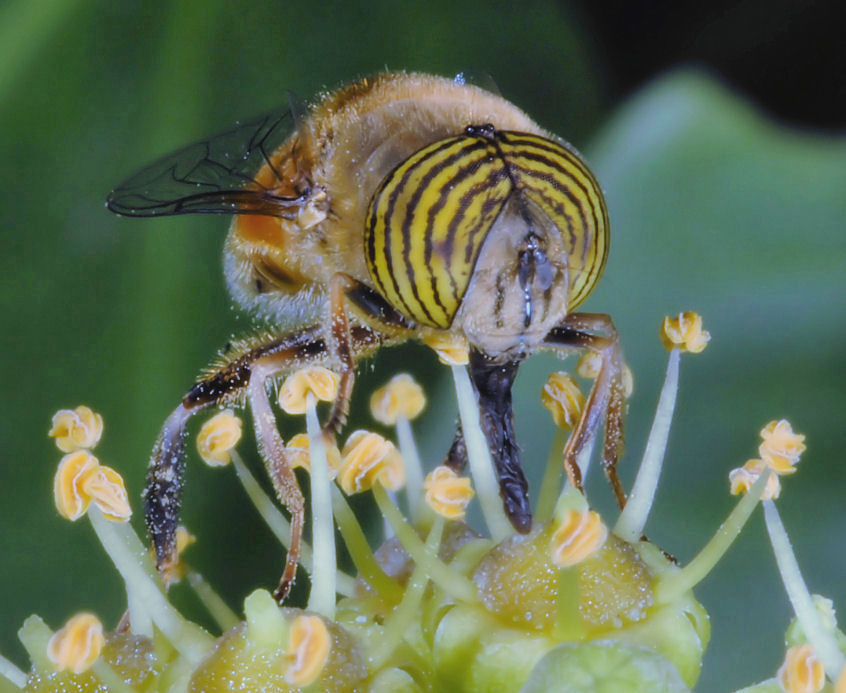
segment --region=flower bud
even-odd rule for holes
[[[704,350],[710,339],[710,334],[702,329],[702,317],[694,312],[684,312],[675,317],[668,316],[664,318],[660,332],[663,345],[669,350],[676,348],[692,353],[698,353]]]
[[[83,490],[97,505],[101,510],[106,518],[113,521],[124,522],[130,518],[132,511],[128,500],[128,496],[123,479],[120,474],[108,466],[98,465],[97,467],[87,472],[82,481]]]
[[[290,625],[288,648],[288,653],[291,660],[285,673],[285,681],[291,685],[303,687],[312,683],[319,677],[329,656],[331,641],[328,630],[322,619],[318,616],[302,614],[296,617]]]
[[[429,473],[424,481],[425,497],[427,503],[434,511],[447,519],[456,520],[464,518],[466,507],[475,495],[469,478],[460,476],[447,466],[439,466]]]
[[[307,393],[312,393],[316,399],[326,401],[333,401],[337,395],[339,380],[339,375],[324,367],[315,366],[302,369],[288,376],[280,388],[278,396],[278,403],[281,409],[292,416],[306,413]]]
[[[371,397],[370,402],[371,413],[378,422],[387,425],[394,425],[399,417],[411,420],[417,417],[425,406],[426,400],[422,388],[409,374],[399,374],[393,378],[384,386],[375,391]]]
[[[89,613],[80,613],[71,618],[64,627],[55,633],[48,642],[47,649],[47,656],[59,671],[69,669],[76,674],[80,674],[88,670],[100,655],[105,642],[102,625],[97,617]]]
[[[292,437],[286,446],[286,450],[289,462],[292,468],[300,467],[310,472],[310,443],[308,435],[303,432]],[[326,445],[325,447],[329,469],[330,479],[334,480],[337,475],[342,463],[341,458],[341,454],[336,445]]]
[[[231,410],[227,409],[218,413],[204,423],[197,437],[197,450],[204,462],[210,466],[215,467],[225,466],[231,462],[231,452],[240,440],[242,433],[242,422]]]
[[[795,473],[797,464],[801,455],[805,450],[804,435],[793,432],[791,424],[787,420],[770,421],[760,432],[763,441],[759,448],[761,458],[776,474],[785,475]]]
[[[455,365],[466,365],[469,361],[469,347],[465,338],[451,335],[447,333],[436,332],[425,335],[423,338],[424,343],[436,352],[441,363],[452,366]]]
[[[587,558],[602,547],[608,536],[608,530],[597,513],[591,510],[585,511],[580,511],[568,509],[563,520],[554,532],[550,542],[551,555],[553,562],[562,568],[573,566]]]
[[[89,473],[99,467],[99,461],[87,450],[79,450],[65,455],[60,462],[54,478],[54,501],[59,514],[69,520],[74,521],[84,515],[91,501],[91,498],[83,483]]]
[[[396,490],[395,483],[398,477],[398,468],[402,463],[400,454],[392,443],[378,434],[359,429],[350,435],[342,451],[342,464],[338,474],[338,483],[347,495],[369,490],[377,480],[391,490]]]
[[[825,684],[825,671],[822,663],[817,657],[811,645],[805,644],[793,647],[787,651],[784,662],[778,672],[777,677],[782,689],[787,693],[819,693]]]
[[[751,459],[746,462],[743,467],[734,469],[729,473],[730,489],[731,495],[738,495],[747,493],[764,471],[769,472],[768,466],[762,461],[757,459]],[[761,496],[761,500],[770,500],[779,498],[781,488],[778,475],[771,473]]]
[[[562,372],[557,372],[550,375],[542,389],[541,398],[542,403],[551,413],[556,424],[559,428],[572,429],[578,420],[585,405],[585,398],[576,382],[569,374]]]
[[[87,406],[79,406],[73,410],[60,410],[52,417],[52,426],[47,436],[55,438],[56,445],[63,452],[69,453],[79,449],[94,448],[101,438],[103,431],[103,420],[101,415],[94,412]]]

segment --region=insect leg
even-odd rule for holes
[[[183,483],[185,448],[185,426],[192,415],[209,408],[231,404],[240,405],[249,398],[256,421],[257,438],[277,494],[283,503],[296,502],[295,497],[299,489],[292,491],[284,460],[278,453],[279,446],[274,437],[275,427],[265,389],[266,378],[294,370],[305,364],[327,363],[331,360],[322,324],[280,337],[266,340],[229,358],[211,373],[195,384],[167,420],[154,447],[143,496],[147,529],[155,549],[157,566],[167,582],[177,561],[175,534],[179,521]],[[381,344],[381,336],[364,326],[354,326],[350,332],[350,348],[356,357],[372,352]],[[283,579],[290,574],[290,555]]]
[[[402,332],[405,339],[410,335],[411,324],[399,313],[378,293],[363,283],[344,273],[336,273],[330,282],[331,333],[333,344],[333,352],[340,370],[340,379],[337,396],[334,402],[328,419],[323,428],[324,435],[332,439],[343,426],[346,421],[354,380],[354,355],[350,340],[350,329],[346,301],[350,302],[360,317],[381,333],[386,332],[390,337]]]
[[[624,386],[622,381],[623,369],[622,352],[616,330],[609,316],[601,314],[582,314],[576,313],[569,316],[547,335],[543,345],[553,350],[574,348],[590,350],[601,355],[602,365],[588,397],[583,413],[571,434],[564,451],[564,465],[571,483],[577,488],[582,488],[580,471],[576,462],[577,456],[594,434],[603,415],[605,416],[605,432],[602,459],[602,466],[614,492],[618,504],[622,509],[626,502],[626,494],[619,479],[616,468],[623,451]]]

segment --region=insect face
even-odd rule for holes
[[[148,525],[162,570],[171,564],[181,496],[185,422],[197,411],[226,402],[250,403],[261,450],[278,495],[292,513],[292,542],[278,597],[287,593],[298,559],[304,502],[272,421],[265,383],[307,363],[329,365],[341,373],[339,392],[324,430],[333,436],[345,421],[357,360],[386,345],[439,334],[466,341],[470,347],[470,372],[478,397],[481,419],[499,476],[505,510],[518,531],[531,526],[527,486],[514,436],[510,389],[520,362],[535,350],[588,349],[602,354],[604,363],[585,411],[565,450],[565,466],[575,486],[580,484],[575,458],[606,412],[605,464],[621,504],[625,498],[613,469],[622,447],[622,361],[614,327],[606,316],[573,313],[597,283],[608,253],[608,213],[598,184],[578,154],[503,98],[467,84],[420,74],[384,74],[322,96],[307,115],[295,119],[289,109],[243,125],[225,134],[187,147],[147,167],[113,191],[107,203],[113,211],[134,217],[203,212],[236,214],[225,245],[224,266],[231,293],[244,308],[264,317],[272,325],[272,332],[236,343],[189,392],[165,424],[153,453],[145,498]],[[461,450],[459,428],[453,450]]]

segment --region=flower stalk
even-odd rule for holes
[[[680,358],[681,350],[676,347],[670,350],[666,375],[642,460],[631,492],[613,530],[618,537],[631,543],[638,541],[641,537],[655,497],[667,444],[677,396]]]
[[[846,665],[846,659],[838,647],[832,634],[822,623],[802,575],[788,536],[773,500],[763,500],[765,521],[778,567],[789,599],[799,622],[809,642],[813,647],[823,664],[827,674],[832,681],[836,680]]]
[[[499,494],[499,486],[495,476],[493,464],[487,442],[480,426],[479,413],[475,393],[465,366],[457,365],[451,367],[458,403],[459,413],[467,451],[468,460],[475,487],[487,528],[493,540],[497,542],[501,541],[512,533],[512,528],[503,510]]]

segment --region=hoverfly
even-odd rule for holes
[[[564,465],[574,486],[582,487],[576,457],[605,417],[604,467],[621,506],[626,498],[614,469],[622,449],[622,356],[615,328],[607,315],[573,313],[593,289],[603,269],[608,251],[608,219],[604,197],[592,173],[570,145],[539,127],[525,113],[501,97],[462,81],[420,74],[382,74],[325,94],[299,118],[290,107],[164,157],[121,184],[108,196],[108,208],[121,215],[145,217],[192,213],[234,213],[224,252],[225,277],[236,302],[277,326],[273,334],[238,342],[190,390],[165,423],[153,451],[145,492],[146,522],[160,568],[166,575],[175,558],[175,533],[181,500],[186,420],[200,410],[229,403],[250,404],[259,447],[277,494],[292,515],[292,540],[276,598],[283,599],[295,575],[304,517],[303,497],[274,424],[265,384],[305,364],[324,364],[340,371],[340,388],[323,430],[331,439],[345,423],[357,360],[386,345],[440,336],[466,340],[482,422],[498,474],[505,511],[517,531],[527,532],[532,524],[527,487],[514,434],[511,388],[520,363],[534,351],[590,350],[602,355],[602,367],[564,452]],[[460,427],[447,460],[453,465],[463,465]]]

